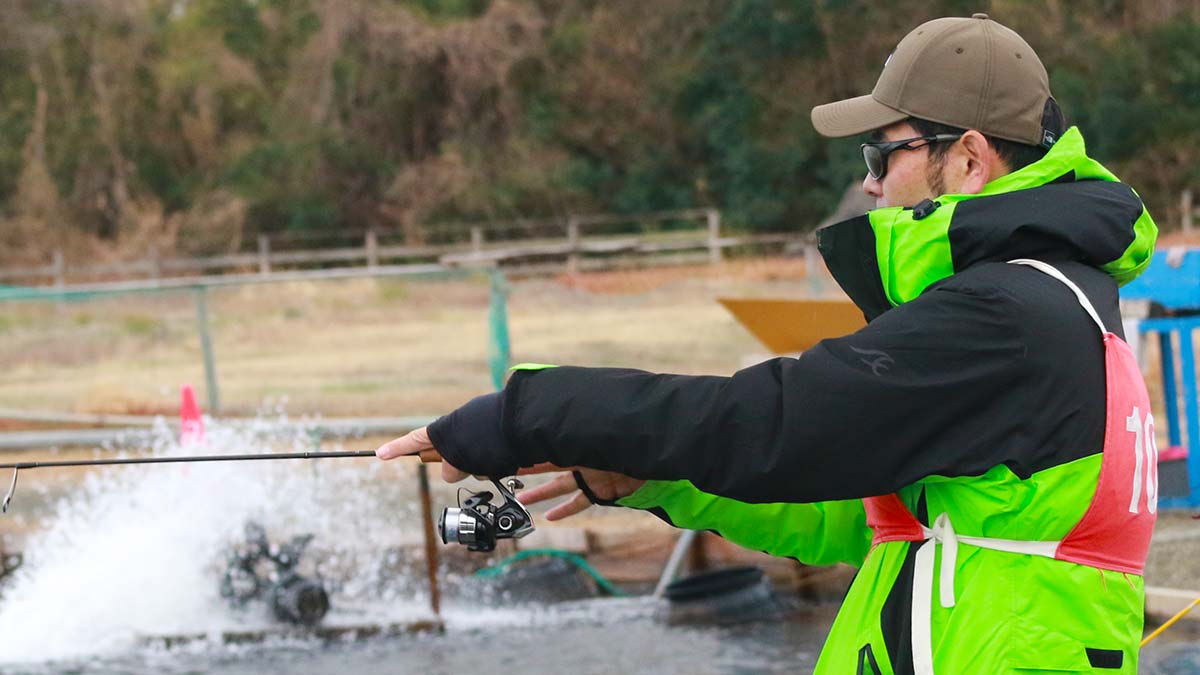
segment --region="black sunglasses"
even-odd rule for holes
[[[864,160],[867,166],[869,174],[874,180],[880,180],[887,174],[887,158],[890,153],[899,150],[912,150],[922,148],[934,143],[955,141],[960,138],[963,134],[939,134],[885,142],[875,142],[865,143],[861,145]]]

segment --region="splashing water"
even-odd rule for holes
[[[810,669],[832,614],[810,627],[802,623],[756,625],[745,631],[665,627],[655,623],[656,601],[652,597],[604,598],[547,606],[485,607],[471,592],[449,597],[443,612],[447,633],[355,643],[275,639],[255,645],[224,644],[216,639],[169,648],[140,646],[145,636],[216,634],[229,630],[267,628],[273,623],[264,607],[238,612],[220,599],[218,589],[229,546],[243,540],[246,520],[262,523],[275,544],[305,532],[316,536],[301,573],[321,576],[334,604],[325,624],[387,623],[430,618],[422,576],[400,568],[407,549],[418,550],[422,535],[413,477],[394,475],[414,466],[359,458],[126,467],[95,470],[56,506],[38,534],[24,544],[25,563],[0,589],[0,672],[43,675],[132,673],[242,675],[261,672],[324,673],[398,672],[436,675],[518,667],[531,675],[564,672],[657,672],[672,675],[803,672]],[[283,418],[237,428],[210,423],[204,445],[181,448],[163,425],[137,450],[160,455],[311,451],[309,429]],[[22,475],[26,490],[13,507],[28,508],[35,479]],[[453,572],[442,577],[453,590]],[[463,650],[463,644],[488,646]]]
[[[385,551],[421,540],[411,481],[398,480],[379,463],[366,458],[126,467],[92,471],[78,488],[57,504],[48,526],[25,544],[25,564],[0,594],[0,663],[44,662],[123,652],[135,647],[144,636],[211,633],[230,628],[270,625],[265,611],[234,611],[219,597],[218,588],[228,547],[242,539],[244,522],[252,519],[262,524],[277,543],[302,532],[316,535],[309,557],[320,560],[315,569],[333,588],[334,617],[340,605],[353,604],[376,620],[400,620],[429,614],[418,583],[386,567]],[[181,448],[165,425],[158,426],[144,451],[163,456],[196,453],[294,452],[313,449],[305,427],[260,420],[248,426],[235,428],[210,422],[205,446]]]

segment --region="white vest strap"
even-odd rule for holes
[[[1077,285],[1069,279],[1060,271],[1052,265],[1041,261],[1030,259],[1013,259],[1008,263],[1030,266],[1060,281],[1073,291],[1079,302],[1099,328],[1102,334],[1106,334],[1108,331],[1090,301]]]
[[[934,675],[932,633],[931,627],[936,547],[941,546],[940,573],[938,587],[939,602],[945,609],[955,606],[954,580],[957,563],[957,550],[960,543],[997,551],[1054,558],[1060,541],[1029,541],[956,535],[948,513],[942,513],[935,520],[932,528],[923,528],[925,540],[918,549],[915,558],[911,612],[911,643],[915,674],[920,675]]]

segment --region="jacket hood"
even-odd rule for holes
[[[1082,136],[1077,127],[1070,128],[1041,160],[991,182],[978,194],[949,194],[913,207],[887,207],[817,230],[818,246],[834,278],[870,320],[892,307],[914,299],[933,283],[976,264],[1030,257],[1052,262],[1077,261],[1104,270],[1121,286],[1138,276],[1151,260],[1158,229],[1137,193],[1087,154]]]

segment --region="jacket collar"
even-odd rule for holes
[[[834,278],[870,319],[921,294],[929,285],[979,263],[1031,257],[1054,261],[1077,260],[1104,270],[1121,285],[1133,279],[1148,265],[1158,230],[1137,194],[1099,163],[1087,156],[1081,132],[1072,126],[1040,161],[988,183],[979,194],[948,194],[915,208],[888,207],[822,228],[817,232],[819,248]]]

